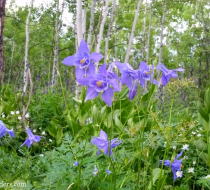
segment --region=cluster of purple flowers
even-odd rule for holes
[[[162,84],[165,88],[165,85],[169,82],[171,78],[174,78],[178,76],[177,71],[183,72],[185,70],[181,68],[170,70],[168,69],[161,63],[158,64],[156,69],[161,70],[163,74],[158,83],[153,77],[154,75],[154,64],[151,67],[144,62],[140,62],[139,68],[135,70],[127,63],[114,62],[110,65],[108,69],[106,69],[106,63],[100,67],[98,72],[94,72],[96,71],[94,63],[98,62],[104,57],[99,53],[94,52],[90,54],[88,47],[84,39],[83,39],[80,44],[78,51],[75,55],[66,57],[62,62],[64,64],[68,66],[76,66],[76,79],[78,83],[84,86],[88,86],[89,87],[87,91],[85,101],[96,98],[101,92],[101,96],[104,102],[109,106],[111,106],[114,96],[114,92],[120,91],[120,87],[119,83],[120,80],[121,84],[126,84],[129,89],[129,100],[133,99],[137,93],[138,85],[139,84],[144,88],[147,80],[154,84],[159,86]],[[121,80],[118,76],[113,70],[115,65],[120,71],[121,75]]]
[[[25,145],[25,143],[28,147],[29,149],[32,144],[40,141],[42,136],[35,135],[32,133],[30,128],[27,128],[26,134],[27,132],[28,137],[25,141],[21,146]],[[9,130],[3,122],[3,121],[0,120],[0,138],[4,136],[6,132],[10,135],[9,136],[13,137],[14,139],[15,135],[15,134],[13,130]]]

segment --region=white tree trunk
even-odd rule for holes
[[[129,40],[127,49],[125,58],[124,63],[127,63],[128,62],[131,48],[131,46],[134,36],[135,29],[138,16],[141,2],[141,0],[138,0],[138,4],[137,5],[135,14],[133,23],[131,32]]]
[[[89,49],[91,49],[92,34],[94,22],[94,18],[95,4],[95,0],[92,0],[91,4],[91,8],[90,13],[91,13],[90,18],[90,23],[89,27],[88,36],[87,44]]]
[[[83,39],[86,39],[86,8],[85,6],[82,10],[82,29]]]
[[[56,87],[57,79],[57,70],[58,56],[59,36],[59,0],[57,0],[56,10],[56,14],[55,29],[55,42],[54,57],[54,61],[52,73],[52,79],[51,83],[53,87],[55,85]]]
[[[23,82],[24,81],[23,91],[25,94],[27,85],[28,81],[28,78],[27,71],[29,67],[28,62],[28,58],[29,42],[29,27],[31,12],[31,8],[32,10],[34,0],[31,0],[30,7],[29,6],[29,11],[26,22],[26,37],[25,52],[25,56],[24,71],[24,78]]]
[[[161,25],[160,39],[160,43],[159,58],[159,63],[162,62],[162,55],[163,41],[163,34],[165,19],[167,7],[167,2],[164,7],[164,9]]]
[[[98,38],[96,49],[96,52],[100,53],[100,49],[103,36],[104,27],[106,20],[108,12],[108,10],[109,0],[105,0],[105,4],[104,9],[103,17],[102,21],[100,25],[100,29],[99,33]],[[98,67],[98,63],[96,63],[96,68]]]
[[[143,32],[143,40],[142,53],[142,57],[144,61],[145,59],[145,52],[146,38],[146,24],[147,10],[147,0],[146,0],[145,5],[144,19]]]
[[[113,1],[112,4],[112,10],[111,14],[110,21],[108,28],[107,33],[105,40],[105,62],[109,61],[108,60],[108,51],[109,39],[112,26],[113,21],[113,17],[115,17],[116,5],[116,0],[111,0]]]
[[[77,15],[76,20],[76,26],[77,40],[78,48],[83,37],[82,30],[82,0],[77,0],[77,12],[76,17]]]
[[[117,61],[117,30],[116,21],[116,17],[115,19],[115,29],[114,27],[115,33],[115,49],[114,47],[115,55],[115,61]]]
[[[151,31],[152,17],[152,6],[153,0],[151,0],[150,5],[150,16],[149,27],[147,41],[147,50],[146,61],[148,65],[149,63],[149,56],[150,42]]]

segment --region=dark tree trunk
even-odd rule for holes
[[[5,8],[6,0],[0,0],[0,81],[2,84],[4,77],[5,61],[4,57],[3,48],[3,32],[4,24],[5,12]]]

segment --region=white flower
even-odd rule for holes
[[[196,135],[199,137],[202,135],[200,134]]]
[[[185,156],[182,158],[187,160],[188,158],[188,156]]]
[[[196,135],[195,134],[197,133],[193,131],[192,134]]]
[[[33,131],[35,134],[36,130],[36,129],[34,129]]]
[[[39,127],[39,130],[41,130],[41,127]]]
[[[173,149],[176,150],[176,146],[173,146]]]
[[[177,171],[176,174],[177,178],[180,177],[182,177],[183,172],[181,171]]]
[[[194,166],[196,163],[196,161],[193,161]]]
[[[10,112],[12,116],[13,115],[16,113],[13,111]]]
[[[188,173],[194,173],[194,168],[192,167],[193,168],[188,168]]]
[[[189,150],[189,145],[185,144],[184,146],[183,144],[182,150]]]
[[[16,110],[16,114],[19,114],[21,112],[17,111]]]
[[[210,179],[210,175],[208,175],[204,178],[209,179]]]
[[[44,132],[43,130],[42,135],[45,135],[45,131]]]
[[[49,142],[52,142],[51,138],[50,140],[49,138]]]
[[[181,136],[181,134],[177,135],[180,136]]]
[[[21,120],[21,116],[19,116],[18,119]]]
[[[29,113],[28,112],[25,116],[27,119],[29,117]]]
[[[182,131],[185,131],[183,130],[185,129],[181,128]]]
[[[5,118],[5,116],[6,115],[2,114],[2,118]]]
[[[44,157],[44,155],[42,154],[38,155],[41,157]]]

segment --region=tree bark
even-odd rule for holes
[[[15,43],[13,40],[12,45],[12,51],[11,60],[11,64],[9,72],[8,81],[8,85],[10,83],[11,73],[12,67],[13,63],[12,65],[13,61],[13,58],[15,45]]]
[[[54,60],[52,74],[52,80],[51,82],[52,86],[56,86],[57,82],[57,72],[58,56],[59,36],[59,0],[57,0],[56,10],[56,14],[55,29],[55,41],[54,56]]]
[[[4,78],[5,62],[4,56],[3,43],[3,34],[4,24],[5,12],[5,8],[6,0],[0,0],[0,82],[3,83]]]
[[[164,7],[164,9],[161,25],[160,39],[160,43],[159,58],[159,63],[162,62],[162,55],[163,41],[163,32],[165,20],[166,13],[167,7],[167,2]]]
[[[82,35],[84,40],[85,38],[86,40],[86,8],[85,6],[82,10],[82,34],[84,35]]]
[[[151,31],[152,17],[152,6],[153,0],[151,0],[150,5],[150,19],[149,26],[148,35],[147,44],[147,48],[146,61],[148,65],[149,63],[149,56],[150,42]]]
[[[108,58],[108,51],[109,39],[112,26],[113,20],[114,15],[115,17],[116,5],[116,0],[113,0],[112,5],[112,10],[111,14],[110,21],[108,28],[107,33],[105,40],[105,62],[107,62]]]
[[[129,40],[127,49],[125,58],[124,63],[127,63],[129,59],[130,52],[132,43],[134,36],[135,29],[138,16],[141,2],[141,0],[138,0],[138,4],[137,5],[135,14],[133,23],[131,32]]]
[[[24,81],[23,91],[25,94],[26,90],[28,81],[27,69],[28,71],[29,66],[28,59],[29,43],[29,36],[30,34],[29,27],[31,12],[31,8],[32,10],[34,0],[31,0],[30,7],[29,6],[29,11],[26,22],[26,37],[25,52],[25,56],[24,71],[24,77],[23,81]]]
[[[106,20],[108,12],[109,0],[105,0],[104,12],[102,21],[100,25],[100,29],[99,33],[98,38],[96,49],[96,52],[100,53],[100,49],[103,36],[104,27]],[[96,69],[97,71],[98,69],[98,63],[95,63]]]
[[[92,34],[94,22],[94,18],[95,4],[95,0],[92,0],[91,3],[91,7],[90,14],[91,12],[90,19],[90,23],[89,27],[88,36],[87,44],[89,49],[91,49]]]
[[[77,15],[76,22],[76,28],[77,36],[77,40],[78,48],[83,37],[82,32],[82,0],[77,0],[77,13],[76,17]]]
[[[143,40],[142,53],[142,59],[145,60],[145,52],[146,38],[146,24],[147,10],[147,0],[146,0],[145,7],[144,18],[143,33],[143,38],[142,42]]]

